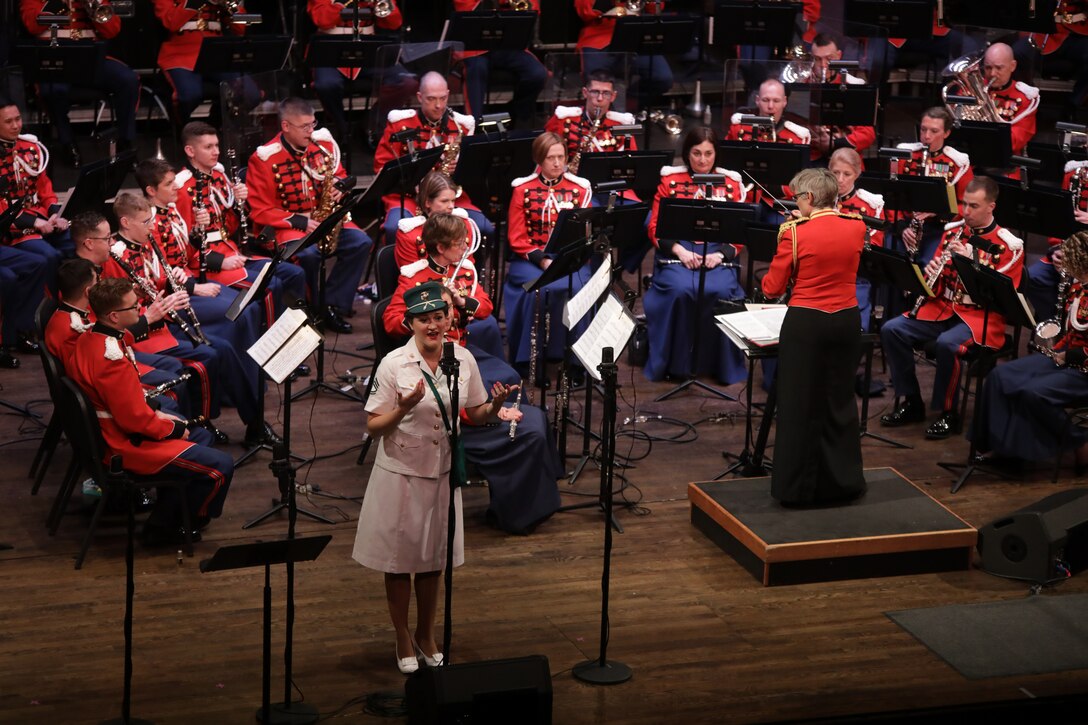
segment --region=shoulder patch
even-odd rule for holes
[[[1023,241],[1009,230],[1005,228],[1000,228],[997,233],[997,235],[1007,246],[1011,250],[1015,252],[1023,249]]]
[[[406,233],[424,224],[427,218],[423,216],[414,216],[400,219],[397,224],[399,230]]]
[[[466,219],[468,218],[468,214],[466,210],[460,207],[454,207],[451,214],[460,218]]]
[[[947,146],[942,150],[945,154],[961,167],[970,165],[970,160],[968,154],[959,151],[951,147]]]
[[[180,189],[193,177],[192,171],[186,167],[176,173],[175,177],[174,186],[175,188]]]
[[[465,129],[465,135],[473,135],[475,128],[475,117],[468,115],[459,113],[451,110],[451,115],[456,124],[464,129]]]
[[[899,143],[896,147],[897,149],[915,151],[920,151],[923,147],[925,145],[920,142],[907,142],[905,143]]]
[[[282,151],[283,148],[279,141],[273,141],[271,143],[258,147],[255,153],[262,161],[266,161],[274,155]]]
[[[73,311],[69,313],[70,319],[70,325],[71,329],[80,334],[91,328],[91,325],[84,324],[80,315],[77,312]]]
[[[1071,160],[1066,163],[1064,167],[1064,173],[1069,173],[1073,171],[1081,168],[1088,165],[1088,160]]]
[[[111,254],[118,256],[122,256],[126,249],[126,247],[123,241],[116,241],[110,248]]]
[[[624,112],[608,111],[606,114],[606,118],[615,122],[621,125],[632,125],[636,122],[633,114]]]
[[[312,131],[312,140],[320,142],[321,141],[329,142],[335,144],[335,141],[330,130],[327,128],[320,128]]]
[[[31,134],[19,134],[18,137],[21,140],[27,141],[35,143],[39,143],[37,135]]]
[[[390,123],[397,123],[414,117],[418,114],[415,109],[397,109],[390,111],[387,115],[387,121]]]
[[[731,125],[738,125],[740,122],[741,116],[745,114],[743,114],[738,112],[731,115],[730,120]]]
[[[811,136],[810,130],[789,120],[784,122],[784,127],[794,133],[806,143],[810,142]]]
[[[573,174],[569,172],[564,172],[564,178],[588,190],[592,188],[591,183],[586,179]]]
[[[553,114],[560,119],[564,119],[581,116],[583,112],[583,107],[576,107],[557,105]]]
[[[1029,99],[1034,99],[1038,97],[1040,92],[1038,88],[1030,85],[1022,81],[1017,81],[1014,86]]]
[[[400,267],[400,275],[407,277],[412,277],[424,269],[428,267],[428,259],[424,258]]]
[[[866,190],[861,188],[855,188],[855,194],[876,211],[882,210],[884,204],[883,196]]]
[[[679,165],[677,166],[664,166],[661,170],[661,176],[664,177],[680,173],[687,173],[689,168],[685,165]]]
[[[947,223],[944,227],[944,231],[949,231],[960,227],[965,224],[964,220],[960,220]]]
[[[119,360],[123,358],[124,354],[117,338],[110,336],[105,339],[105,348],[104,357],[109,360]]]
[[[523,177],[516,178],[511,182],[511,186],[515,188],[524,184],[531,181],[537,177],[537,174],[534,173]]]
[[[851,75],[850,73],[845,73],[845,81],[847,85],[865,85],[865,80],[859,77]]]
[[[732,170],[720,168],[715,168],[715,172],[723,175],[739,184],[743,185],[743,178],[740,173]]]
[[[225,176],[225,166],[221,163],[217,162],[213,167],[213,172],[217,171]]]

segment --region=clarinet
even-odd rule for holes
[[[162,383],[155,387],[144,391],[144,396],[145,400],[150,400],[158,397],[169,391],[180,384],[190,379],[192,373],[186,372],[181,373],[179,377]]]
[[[206,283],[208,267],[207,256],[207,233],[204,227],[195,225],[195,213],[207,210],[204,201],[204,195],[207,185],[201,172],[194,170],[194,224],[189,236],[190,244],[197,247],[199,263],[198,282],[202,284]]]
[[[110,256],[126,274],[134,284],[140,288],[144,295],[149,298],[149,303],[154,301],[159,294],[158,290],[145,278],[140,275],[118,255],[111,250]],[[180,328],[193,344],[200,344],[200,340],[196,333],[181,316],[176,310],[170,310],[167,314],[171,321]]]
[[[153,253],[164,271],[167,282],[172,292],[175,293],[183,291],[174,277],[163,252],[155,241],[153,235],[150,231],[148,234],[148,241]],[[186,309],[187,310],[192,331],[195,336],[194,342],[201,344],[210,345],[210,342],[202,330],[201,324],[190,304]]]
[[[518,394],[512,407],[515,410],[520,410],[521,400],[524,387],[524,380],[519,381]],[[509,436],[511,440],[515,440],[518,423],[516,419],[510,421]]]
[[[238,200],[235,195],[235,203],[234,207],[238,216],[238,229],[239,233],[238,242],[241,245],[247,241],[249,234],[249,222],[247,213],[245,209],[245,202]],[[236,150],[232,147],[227,149],[226,153],[231,167],[231,181],[236,185],[241,183],[240,176],[237,171],[236,156]]]
[[[534,292],[534,306],[530,331],[530,353],[529,368],[530,390],[527,396],[530,405],[534,404],[532,387],[536,385],[537,372],[538,362],[537,361],[538,331],[540,312],[541,293],[539,289]]]

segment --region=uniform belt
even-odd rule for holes
[[[210,243],[214,242],[218,242],[222,241],[223,237],[221,232],[217,230],[207,232],[206,237],[206,241]]]
[[[197,21],[189,21],[182,25],[178,32],[183,32],[196,31],[200,29]],[[222,27],[220,21],[209,21],[204,28],[206,31],[221,32]]]
[[[319,31],[323,34],[332,35],[349,35],[354,34],[354,28],[347,26],[339,26]],[[361,35],[372,35],[375,31],[373,26],[360,26],[359,31]]]
[[[100,410],[96,410],[96,416],[101,419],[111,419],[113,418],[112,414],[107,411]]]

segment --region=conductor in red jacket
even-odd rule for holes
[[[772,473],[772,496],[785,506],[806,506],[849,501],[864,494],[866,486],[862,470],[858,416],[854,398],[854,376],[860,353],[860,318],[855,295],[855,281],[866,230],[859,216],[834,211],[839,187],[833,175],[826,169],[808,168],[798,173],[789,184],[801,215],[781,225],[777,251],[762,285],[767,296],[776,297],[790,291],[789,307],[781,329],[777,383],[780,391],[774,466]]]

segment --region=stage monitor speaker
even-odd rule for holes
[[[1041,583],[1067,576],[1088,567],[1088,490],[1080,489],[1059,492],[992,522],[980,529],[977,547],[981,557],[981,568],[991,574]]]
[[[526,657],[459,664],[436,668],[422,668],[407,680],[405,687],[410,725],[454,724],[495,725],[517,722],[521,725],[550,725],[552,709],[551,673],[547,658],[540,654]]]

